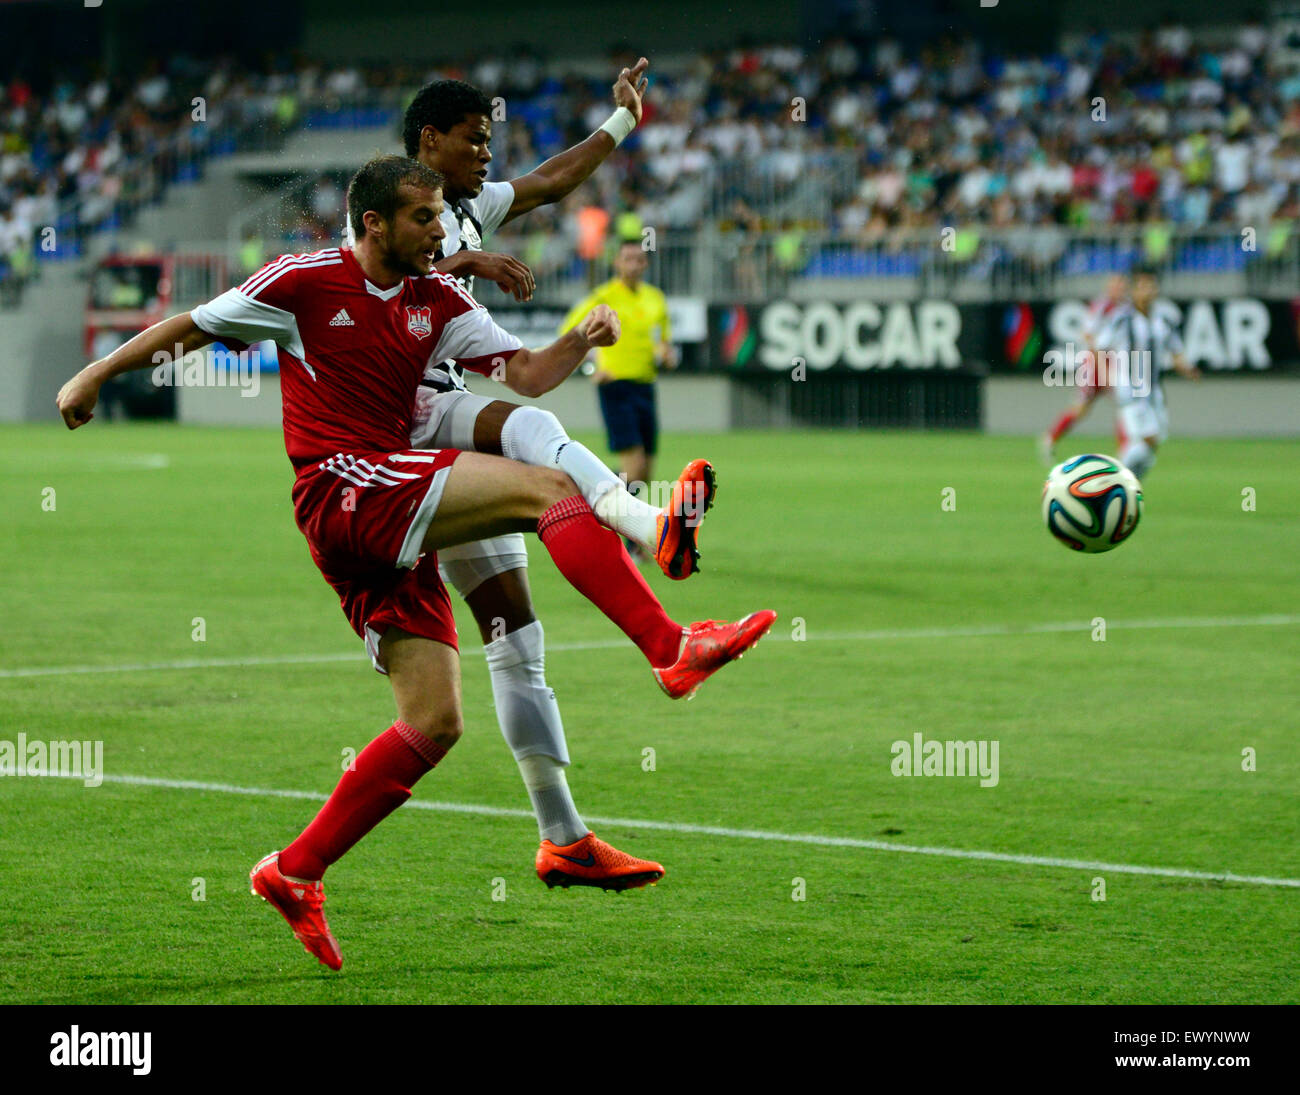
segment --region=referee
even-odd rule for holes
[[[658,428],[654,385],[658,368],[675,369],[679,357],[673,345],[665,294],[642,280],[649,262],[638,239],[622,241],[614,258],[614,278],[596,288],[573,308],[561,326],[561,334],[574,326],[597,304],[606,304],[617,314],[623,331],[617,343],[597,350],[597,368],[594,374],[610,450],[619,457],[620,470],[632,495],[642,494],[651,481],[652,463],[657,447]]]

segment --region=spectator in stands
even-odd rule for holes
[[[13,205],[6,204],[0,207],[0,304],[6,307],[16,307],[20,301],[23,287],[31,277],[32,263],[32,227],[17,218]]]
[[[801,214],[856,238],[900,241],[899,230],[973,224],[988,247],[1002,225],[1173,225],[1183,228],[1268,224],[1300,180],[1300,73],[1278,68],[1268,28],[1258,20],[1205,40],[1171,17],[1132,44],[1097,33],[1054,56],[984,56],[978,41],[950,39],[909,50],[888,39],[863,44],[837,36],[811,52],[788,43],[764,43],[659,64],[645,118],[588,196],[589,208],[625,208],[659,230],[742,223],[736,280],[750,291],[756,239],[797,206]],[[239,147],[264,147],[301,122],[400,113],[408,88],[455,67],[425,73],[394,66],[325,68],[301,58],[258,66],[174,56],[126,79],[89,70],[80,77],[14,78],[0,88],[0,198],[27,227],[62,224],[61,241],[119,224],[176,178],[193,178],[203,158]],[[501,173],[536,162],[590,130],[588,113],[604,109],[607,88],[575,68],[524,55],[480,58],[473,67],[478,82],[511,100],[494,149]],[[330,182],[312,196],[310,213],[283,242],[312,246],[336,237],[338,218]],[[562,213],[547,225],[565,236],[530,244],[545,262],[562,263],[591,226]],[[190,88],[202,88],[208,117],[201,126],[192,121]],[[737,201],[767,221],[762,227],[733,214]],[[798,96],[807,114],[796,122],[790,105]],[[25,202],[60,202],[37,215]]]

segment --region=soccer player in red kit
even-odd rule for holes
[[[1088,372],[1081,374],[1076,371],[1078,395],[1076,399],[1054,422],[1047,432],[1039,438],[1040,454],[1045,463],[1049,465],[1055,463],[1054,452],[1056,443],[1072,429],[1088,412],[1097,399],[1109,388],[1109,378],[1102,375],[1101,360],[1098,354],[1097,336],[1127,299],[1129,294],[1129,279],[1127,274],[1117,273],[1109,276],[1104,293],[1091,302],[1084,323],[1082,333],[1088,357]]]
[[[155,354],[196,350],[217,338],[244,344],[274,338],[283,353],[282,386],[285,447],[297,473],[293,493],[295,518],[323,575],[339,595],[346,615],[394,690],[398,719],[361,752],[311,824],[288,847],[261,860],[251,871],[252,889],[279,910],[308,951],[334,970],[342,959],[323,912],[323,872],[411,795],[413,784],[440,761],[462,733],[456,632],[449,599],[430,554],[438,548],[511,531],[534,530],[563,575],[636,643],[670,696],[688,695],[710,674],[748,650],[771,626],[775,613],[761,611],[729,625],[710,621],[684,628],[670,619],[627,556],[617,535],[602,525],[567,474],[484,454],[407,447],[416,387],[428,362],[451,358],[476,371],[503,369],[506,383],[546,391],[568,376],[593,345],[609,345],[618,335],[616,316],[597,307],[571,332],[542,350],[527,351],[446,275],[431,271],[441,230],[441,176],[414,161],[387,155],[366,163],[348,187],[357,247],[281,257],[214,301],[155,325],[66,383],[56,401],[69,429],[89,422],[102,382],[125,371],[155,365]],[[575,867],[613,860],[610,885],[641,885],[663,876],[661,865],[628,857],[589,834]],[[664,534],[688,551],[696,536],[684,499],[675,498]]]

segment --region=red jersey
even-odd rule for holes
[[[423,277],[408,277],[386,290],[370,283],[350,249],[332,248],[308,254],[280,256],[235,288],[190,313],[196,325],[217,338],[246,345],[270,339],[280,348],[284,441],[294,467],[301,473],[340,453],[400,451],[408,448],[417,388],[427,366],[450,359],[485,375],[523,346],[517,338],[501,329],[455,279],[436,271]]]
[[[1121,303],[1104,294],[1091,301],[1083,326],[1083,334],[1095,344],[1099,336],[1114,316]],[[1076,382],[1086,395],[1089,390],[1105,390],[1109,384],[1104,361],[1092,360],[1086,374]]]
[[[1083,325],[1083,333],[1094,340],[1107,323],[1121,302],[1114,300],[1104,294],[1091,301]]]

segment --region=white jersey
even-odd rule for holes
[[[442,257],[448,257],[462,250],[483,251],[483,237],[497,229],[507,216],[515,197],[513,185],[508,182],[485,182],[477,197],[461,199],[455,206],[445,202],[441,220],[445,235],[441,245]],[[421,384],[439,391],[467,390],[462,369],[452,360],[429,365]],[[474,278],[470,276],[456,278],[471,296],[474,290]],[[353,246],[353,234],[349,217],[345,230],[346,246]]]
[[[1160,378],[1161,372],[1170,367],[1173,355],[1184,352],[1180,336],[1163,313],[1142,314],[1130,303],[1115,311],[1097,337],[1098,350],[1126,354],[1112,369],[1111,385],[1119,406],[1145,400],[1160,409],[1165,404]]]
[[[477,197],[463,199],[454,206],[446,204],[441,219],[446,235],[442,243],[442,251],[444,258],[464,249],[481,251],[484,236],[495,231],[505,219],[514,201],[514,188],[510,182],[485,182]],[[473,290],[473,277],[460,279],[467,289]]]

